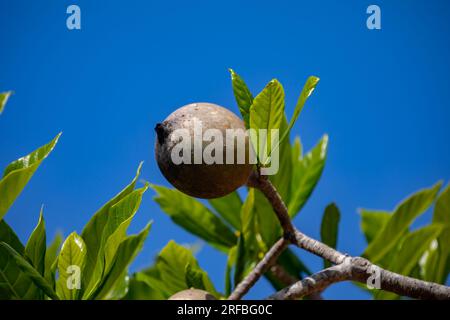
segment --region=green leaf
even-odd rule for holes
[[[145,282],[153,291],[159,292],[164,299],[166,299],[172,295],[182,290],[189,289],[189,285],[186,281],[186,266],[190,264],[190,268],[203,273],[203,283],[206,290],[214,295],[219,296],[213,286],[211,281],[207,275],[199,266],[197,261],[190,250],[172,241],[170,241],[162,250],[159,254],[153,267],[138,273],[134,276],[137,280]]]
[[[261,164],[267,165],[270,160],[270,156],[272,145],[272,136],[271,129],[279,130],[281,127],[284,115],[284,90],[280,83],[275,79],[270,81],[258,96],[254,99],[250,109],[250,128],[256,130],[255,134],[250,134],[250,137],[257,156]],[[261,131],[261,130],[266,128],[267,132]],[[273,141],[276,143],[273,147],[279,142],[277,141]]]
[[[157,193],[154,199],[165,213],[169,215],[174,222],[191,233],[203,239],[223,251],[226,251],[236,243],[236,237],[232,231],[216,216],[205,206],[194,198],[190,197],[175,189],[170,189],[162,186],[152,185],[152,187]]]
[[[128,269],[125,269],[123,273],[119,276],[117,281],[116,283],[107,294],[104,298],[106,300],[119,300],[124,298],[127,294],[129,289],[130,279],[129,275],[128,274]]]
[[[314,76],[310,76],[307,80],[303,88],[299,97],[292,117],[289,123],[288,129],[284,131],[282,136],[280,139],[280,143],[289,135],[290,131],[294,125],[306,102],[306,101],[310,96],[311,95],[320,79],[319,78]]]
[[[280,144],[278,158],[279,166],[278,171],[275,175],[271,175],[270,178],[271,182],[274,184],[285,203],[289,203],[290,187],[292,176],[293,166],[290,141],[289,140],[285,140]],[[282,121],[280,130],[285,130],[287,127],[287,121],[285,116],[283,116],[283,121]],[[276,159],[275,153],[271,153],[272,165]]]
[[[99,255],[100,247],[102,242],[104,229],[107,223],[111,207],[112,207],[128,195],[134,190],[137,181],[139,177],[142,166],[142,161],[138,167],[136,174],[130,184],[98,210],[86,225],[83,230],[81,235],[85,242],[87,250],[87,256],[83,280],[85,286],[87,286],[90,282],[91,277],[94,271]]]
[[[163,300],[167,298],[158,291],[152,288],[143,280],[137,278],[141,276],[146,277],[145,274],[139,273],[133,275],[130,280],[128,287],[128,291],[123,300]]]
[[[108,217],[103,231],[95,267],[91,276],[91,280],[84,293],[84,297],[91,296],[98,288],[108,272],[110,271],[114,257],[121,242],[125,239],[127,230],[135,214],[139,208],[141,203],[142,197],[148,188],[148,183],[142,188],[136,189],[109,208]]]
[[[389,220],[365,250],[364,255],[374,263],[380,260],[389,252],[391,248],[395,247],[400,238],[414,220],[431,206],[441,186],[441,181],[431,188],[422,190],[414,194],[405,200],[399,205],[397,207]]]
[[[32,281],[25,275],[15,263],[14,260],[8,252],[2,247],[0,247],[0,299],[20,299],[35,298],[30,296],[26,293],[33,291],[32,287],[34,286]],[[4,242],[8,244],[17,252],[22,256],[24,253],[24,247],[14,232],[4,220],[0,220],[0,242]]]
[[[259,232],[257,225],[257,219],[255,207],[255,197],[256,189],[250,188],[248,192],[247,197],[242,207],[241,212],[242,228],[239,239],[237,244],[235,261],[234,282],[235,286],[244,279],[247,274],[252,270],[259,260],[258,254],[260,250],[260,246],[257,239]]]
[[[293,169],[291,181],[291,194],[289,198],[288,210],[291,217],[294,217],[301,209],[309,198],[318,182],[321,176],[325,163],[328,145],[328,136],[324,135],[316,146],[302,158],[293,159]],[[294,154],[298,153],[297,149]],[[299,148],[297,145],[295,148]]]
[[[270,203],[261,191],[255,190],[254,210],[255,210],[257,218],[258,230],[264,243],[267,248],[269,248],[279,239],[282,234],[282,230],[278,220],[275,213],[272,208]]]
[[[51,287],[51,286],[39,272],[23,257],[15,250],[11,246],[4,242],[1,242],[0,245],[13,259],[15,263],[26,276],[49,297],[55,300],[58,300],[58,297]]]
[[[44,275],[45,267],[46,241],[46,236],[45,225],[43,217],[43,209],[41,208],[38,224],[33,231],[26,245],[25,249],[25,253],[36,270],[42,275]]]
[[[253,101],[253,97],[250,91],[245,83],[241,77],[231,69],[229,69],[231,74],[232,86],[235,98],[246,127],[248,130],[249,126],[250,108]]]
[[[269,247],[274,244],[274,242],[278,240],[282,233],[282,231],[275,213],[273,210],[271,205],[265,196],[258,190],[255,193],[255,209],[258,217],[259,231],[267,247]],[[292,176],[291,148],[289,140],[285,140],[280,147],[279,160],[279,169],[277,173],[269,177],[269,178],[279,193],[283,200],[287,203],[289,202],[290,187]],[[287,122],[284,116],[282,123],[282,128],[287,127]],[[275,160],[274,155],[272,155],[274,161]]]
[[[2,113],[7,102],[12,93],[12,91],[6,91],[8,92],[4,92],[0,93],[0,114]]]
[[[55,285],[55,276],[57,261],[58,253],[63,240],[62,236],[59,232],[53,240],[49,246],[47,247],[45,255],[45,271],[44,276],[47,281],[54,287]]]
[[[88,296],[89,299],[105,299],[113,289],[117,287],[118,283],[123,280],[122,277],[124,272],[142,248],[145,240],[147,237],[151,227],[151,223],[148,223],[145,227],[139,234],[128,236],[120,243],[113,261],[112,266],[108,274],[105,275],[105,281],[101,285],[95,294]]]
[[[103,234],[103,238],[105,250],[105,269],[107,273],[109,271],[110,265],[117,250],[119,245],[126,236],[127,229],[140,206],[143,194],[145,193],[148,188],[148,184],[143,187],[144,188],[137,189],[113,206],[111,208],[109,213],[110,215]]]
[[[209,200],[208,201],[221,217],[228,222],[231,226],[237,230],[240,230],[241,226],[240,218],[239,214],[242,205],[242,201],[238,193],[235,191],[223,197]]]
[[[57,264],[59,273],[59,277],[56,283],[56,292],[61,299],[68,300],[77,300],[81,289],[76,287],[76,278],[72,279],[75,281],[69,283],[71,280],[70,276],[75,277],[78,275],[71,268],[76,267],[80,272],[78,276],[84,275],[83,270],[86,258],[86,246],[82,238],[75,232],[72,232],[68,237],[63,244],[59,255]]]
[[[436,242],[437,246],[429,251],[429,255],[425,265],[424,280],[430,281],[443,284],[445,283],[450,271],[450,216],[450,185],[448,185],[442,193],[438,196],[433,214],[433,223],[438,223],[443,225],[444,227]]]
[[[333,248],[336,248],[338,235],[338,230],[340,218],[340,213],[338,207],[333,203],[326,207],[322,220],[321,227],[321,238],[322,242]],[[331,266],[331,264],[328,260],[324,260],[324,268],[327,268]]]
[[[231,294],[232,286],[232,282],[231,277],[233,266],[235,265],[236,261],[237,249],[237,245],[232,247],[229,251],[227,261],[225,273],[225,296],[228,296],[227,297]]]
[[[419,229],[406,235],[403,240],[400,248],[396,254],[394,254],[389,267],[389,270],[409,277],[414,268],[419,262],[422,256],[429,247],[432,241],[437,238],[442,230],[442,225],[433,224]],[[394,299],[397,295],[389,292],[377,291],[374,298],[381,299]]]
[[[195,289],[205,290],[204,284],[203,281],[203,273],[200,271],[192,268],[190,264],[187,264],[186,267],[185,273],[185,277],[186,285],[191,288],[197,288]]]
[[[0,181],[0,221],[31,178],[41,163],[49,154],[53,149],[57,142],[61,134],[60,133],[49,143],[39,148],[26,156],[23,157],[10,163],[5,170],[3,177]]]
[[[243,235],[241,234],[238,240],[237,246],[236,257],[236,264],[234,274],[234,285],[235,287],[244,279],[247,268],[246,267],[246,256],[245,243],[245,239]]]
[[[391,213],[384,211],[372,211],[374,210],[360,209],[361,221],[361,228],[364,235],[366,239],[367,243],[370,243],[383,228],[384,226],[389,220],[391,216]]]

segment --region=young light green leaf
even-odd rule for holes
[[[45,278],[48,282],[53,288],[55,285],[55,274],[57,262],[58,253],[63,240],[62,234],[58,233],[57,233],[55,237],[49,246],[47,247],[45,255],[45,269],[44,276]]]
[[[229,69],[231,75],[232,85],[233,90],[235,98],[241,114],[243,118],[245,125],[247,129],[251,126],[249,124],[250,110],[253,101],[253,97],[250,91],[245,83],[241,77],[231,69]]]
[[[263,164],[267,164],[270,160],[270,155],[272,148],[279,142],[274,139],[275,144],[272,147],[272,136],[271,129],[279,130],[281,127],[284,115],[284,91],[282,85],[275,79],[270,81],[258,96],[254,99],[250,109],[250,128],[256,130],[255,134],[249,134],[255,151],[259,161]],[[265,132],[261,130],[268,130]]]
[[[376,211],[364,209],[360,209],[361,221],[361,229],[366,239],[367,243],[370,243],[383,228],[384,226],[391,217],[391,213],[384,211]]]
[[[258,230],[262,237],[267,247],[270,247],[278,239],[282,232],[275,214],[270,203],[268,201],[266,197],[258,190],[255,193],[255,208],[258,219],[259,226]],[[269,177],[270,180],[276,188],[284,201],[288,203],[290,198],[289,197],[292,179],[291,147],[289,140],[285,140],[280,147],[279,160],[279,169],[277,173]],[[287,127],[287,122],[285,116],[283,119],[281,128]]]
[[[75,232],[73,232],[68,237],[63,244],[58,259],[57,265],[59,273],[59,277],[56,283],[56,292],[61,299],[68,300],[77,300],[79,296],[80,290],[81,279],[76,279],[76,277],[84,275],[83,270],[86,258],[86,247],[82,238]]]
[[[401,247],[398,252],[394,254],[389,267],[388,270],[407,276],[411,276],[411,272],[418,263],[422,256],[429,247],[432,241],[437,238],[442,230],[443,225],[432,224],[430,225],[419,229],[406,235],[402,241]],[[374,298],[381,299],[393,299],[397,296],[395,294],[383,291],[377,291]]]
[[[38,224],[37,225],[30,236],[25,248],[25,253],[36,270],[42,275],[44,275],[45,267],[46,242],[46,238],[45,223],[43,217],[43,209],[41,208]]]
[[[87,286],[84,293],[90,295],[97,290],[98,287],[111,269],[113,260],[119,246],[126,236],[127,229],[131,222],[141,203],[142,197],[148,188],[148,183],[142,188],[134,190],[109,208],[107,220],[104,226],[96,263],[91,276],[91,280]]]
[[[389,252],[391,248],[395,247],[400,238],[414,220],[431,206],[441,186],[441,182],[440,182],[430,188],[422,190],[414,194],[405,200],[399,205],[397,207],[389,220],[365,250],[364,255],[374,263],[378,262],[383,258],[385,254]]]
[[[242,201],[238,193],[235,191],[221,198],[212,199],[208,200],[208,201],[221,217],[228,222],[231,226],[237,230],[240,230],[241,226],[240,218],[239,214],[242,205]]]
[[[131,183],[98,210],[86,225],[83,230],[81,235],[85,242],[87,249],[87,256],[85,268],[85,277],[83,278],[84,286],[87,286],[90,282],[91,277],[96,266],[102,240],[104,229],[108,220],[110,208],[134,191],[137,180],[138,180],[143,163],[141,162],[138,167],[136,174]]]
[[[21,271],[40,289],[48,296],[52,299],[57,300],[59,299],[57,295],[53,290],[51,286],[39,272],[23,257],[15,250],[11,246],[4,242],[0,242],[0,247],[6,251],[10,256]],[[10,287],[14,290],[14,284]]]
[[[6,91],[8,92],[4,92],[0,93],[0,113],[1,115],[3,111],[8,100],[12,93],[12,91]]]
[[[143,194],[148,190],[148,183],[143,188],[137,189],[113,206],[110,208],[110,215],[103,234],[104,240],[105,268],[105,272],[108,272],[115,254],[121,242],[126,236],[127,229],[140,206]]]
[[[303,88],[299,97],[292,117],[287,128],[283,133],[280,139],[280,144],[289,135],[290,131],[294,125],[305,104],[307,99],[310,97],[320,79],[319,78],[314,76],[310,76],[307,80]]]
[[[164,212],[169,215],[172,220],[186,230],[198,236],[221,250],[226,251],[236,243],[236,237],[232,231],[216,216],[206,207],[201,203],[195,199],[186,195],[175,189],[170,189],[162,186],[152,185],[152,187],[157,193],[155,200]]]
[[[0,181],[0,220],[1,220],[15,200],[19,195],[32,176],[44,159],[48,156],[55,146],[61,134],[60,133],[49,143],[39,148],[26,156],[23,157],[10,163],[5,170],[3,177]]]
[[[431,249],[428,254],[428,258],[425,265],[424,276],[425,280],[443,284],[446,280],[450,271],[450,185],[448,185],[438,197],[434,208],[433,217],[433,223],[438,223],[443,225],[444,227],[436,242],[437,247]]]
[[[321,227],[321,238],[322,242],[333,248],[336,248],[338,236],[338,230],[340,218],[340,213],[338,207],[333,203],[326,207],[322,220]],[[331,263],[327,260],[324,259],[324,268],[327,268],[331,266]]]
[[[324,169],[326,159],[328,144],[328,136],[324,135],[317,145],[302,158],[298,159],[293,159],[293,167],[290,190],[291,194],[289,198],[288,209],[289,214],[292,218],[299,212],[309,198],[318,182]]]
[[[125,269],[122,274],[118,277],[118,279],[116,283],[110,290],[103,299],[107,300],[120,300],[124,298],[127,294],[129,289],[130,279],[130,277],[128,273],[128,269]]]
[[[119,246],[110,270],[107,274],[105,274],[104,280],[98,289],[92,294],[88,295],[87,299],[104,299],[109,296],[110,292],[116,287],[119,282],[123,280],[121,276],[143,247],[144,242],[147,237],[151,227],[151,223],[148,223],[146,227],[138,234],[129,236],[122,241]]]
[[[291,151],[291,144],[288,138],[281,143],[279,147],[279,151],[278,155],[272,153],[271,156],[272,165],[275,165],[276,157],[278,156],[278,171],[275,175],[271,175],[270,178],[271,181],[275,186],[280,195],[285,202],[288,203],[292,177],[293,165]],[[285,116],[283,116],[280,131],[286,130],[287,126],[287,121]]]

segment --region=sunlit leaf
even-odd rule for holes
[[[15,200],[20,194],[39,166],[46,157],[50,154],[57,142],[61,134],[60,133],[49,143],[39,148],[26,156],[12,162],[5,169],[3,177],[0,181],[0,220],[1,220]]]
[[[366,239],[367,243],[370,243],[383,228],[384,226],[391,217],[391,213],[384,211],[378,211],[363,209],[360,210],[361,220],[361,229]]]
[[[390,249],[397,245],[398,241],[405,231],[415,219],[417,217],[428,209],[433,202],[441,186],[440,182],[430,188],[422,190],[414,194],[402,202],[394,211],[391,217],[380,232],[376,236],[366,249],[363,255],[375,263],[382,259],[386,253],[390,252]]]
[[[78,282],[76,276],[84,275],[83,270],[86,258],[86,247],[82,238],[75,232],[72,232],[64,242],[58,257],[57,268],[58,266],[59,277],[56,283],[56,292],[61,299],[68,300],[74,300],[78,299],[81,287],[77,287]],[[75,270],[79,270],[78,274]]]
[[[303,157],[299,159],[293,159],[293,166],[290,192],[291,194],[289,198],[290,200],[288,206],[289,216],[294,217],[299,212],[309,198],[318,182],[321,176],[325,163],[328,145],[328,136],[324,135],[317,145]]]
[[[113,260],[121,243],[126,237],[127,230],[133,218],[140,206],[143,195],[149,187],[146,184],[143,188],[137,189],[131,192],[109,208],[108,213],[107,220],[104,226],[101,240],[95,267],[92,272],[91,281],[88,285],[84,293],[83,297],[91,297],[96,291],[111,269]]]
[[[41,208],[39,220],[37,225],[33,231],[26,245],[25,249],[25,253],[36,270],[42,275],[44,275],[45,265],[46,243],[46,236],[45,225],[43,217],[43,212]]]
[[[306,101],[310,96],[311,95],[320,79],[319,78],[314,76],[310,76],[307,80],[303,88],[299,97],[292,117],[287,128],[287,130],[283,131],[282,137],[280,139],[280,143],[289,135],[290,131],[294,125],[306,102]]]
[[[97,263],[97,259],[99,255],[99,252],[103,237],[103,232],[109,217],[109,212],[112,206],[113,206],[128,195],[134,190],[137,181],[139,177],[142,166],[142,161],[138,167],[136,174],[130,184],[98,210],[86,225],[83,230],[81,235],[87,247],[87,255],[85,269],[85,277],[83,277],[83,282],[86,287],[89,283],[95,267]]]
[[[253,101],[253,97],[250,91],[245,83],[241,77],[231,69],[229,69],[231,74],[232,86],[235,98],[241,114],[243,118],[246,128],[249,128],[250,107],[251,107]]]
[[[433,223],[438,223],[443,225],[443,230],[437,239],[435,248],[434,248],[429,251],[429,255],[425,265],[424,278],[425,280],[443,284],[446,280],[450,271],[450,185],[448,185],[438,197],[434,208],[433,219]]]
[[[53,240],[49,246],[47,247],[45,257],[45,271],[44,275],[46,280],[54,287],[55,285],[55,274],[57,263],[57,259],[59,250],[63,240],[62,234],[58,233]]]
[[[93,295],[88,296],[89,299],[105,299],[110,294],[111,290],[114,290],[123,279],[122,277],[125,271],[140,251],[150,230],[151,224],[150,222],[139,234],[127,236],[120,244],[112,262],[112,266],[108,273],[105,276],[105,280]]]
[[[275,79],[268,83],[261,93],[256,96],[250,108],[250,128],[256,130],[255,135],[251,134],[250,137],[260,163],[267,164],[272,149],[272,136],[271,129],[280,130],[284,115],[284,90],[280,83]],[[277,141],[273,141],[276,143],[273,147],[279,142]],[[265,132],[261,130],[268,130]]]
[[[436,239],[442,230],[442,225],[433,224],[419,229],[406,235],[402,241],[402,244],[400,248],[393,257],[389,266],[388,270],[407,276],[411,276],[411,273],[424,253],[429,247],[431,242]],[[393,293],[381,291],[379,291],[375,294],[375,298],[380,299],[394,299],[397,295]]]
[[[146,283],[150,289],[149,291],[153,290],[161,294],[164,299],[166,299],[172,295],[182,290],[189,289],[189,285],[186,281],[186,266],[190,265],[191,270],[194,270],[203,274],[203,285],[207,291],[219,298],[219,295],[214,288],[211,281],[207,275],[199,266],[197,261],[190,250],[172,241],[170,241],[162,250],[159,254],[154,265],[148,269],[135,274],[135,279]]]
[[[331,247],[336,248],[338,236],[338,230],[340,218],[340,213],[338,207],[333,203],[326,207],[322,220],[321,227],[321,238],[322,242]],[[324,259],[324,268],[327,268],[331,266],[331,264],[328,260]]]
[[[12,91],[6,91],[8,92],[4,92],[0,93],[0,114],[2,113],[9,98],[12,93]]]

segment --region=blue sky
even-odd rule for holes
[[[49,238],[60,229],[67,235],[74,230],[79,231],[98,208],[130,181],[140,160],[144,160],[143,178],[153,183],[168,185],[160,173],[153,157],[154,125],[175,109],[190,102],[207,101],[219,104],[238,112],[232,93],[227,68],[232,67],[245,78],[253,92],[257,94],[272,77],[280,80],[286,90],[286,112],[290,116],[301,88],[308,75],[318,75],[321,81],[292,132],[300,135],[307,150],[326,132],[330,137],[328,160],[320,184],[294,223],[306,233],[317,238],[324,206],[335,200],[342,212],[338,249],[353,254],[360,254],[366,246],[359,228],[357,208],[364,207],[390,210],[406,195],[443,179],[446,183],[450,175],[449,120],[450,112],[449,61],[450,1],[234,1],[62,1],[51,0],[41,1],[1,0],[0,5],[0,91],[12,90],[16,91],[0,118],[0,167],[47,142],[62,130],[63,134],[56,149],[40,168],[5,218],[25,241],[36,223],[41,204],[45,203],[45,216]],[[131,268],[135,270],[150,264],[155,254],[172,238],[181,243],[191,243],[197,240],[172,223],[158,208],[149,190],[131,228],[135,232],[154,219],[153,228],[142,252]],[[198,255],[201,266],[209,272],[218,288],[222,289],[226,257],[205,245]],[[326,291],[326,298],[367,298],[365,294],[350,284],[339,284]],[[79,4],[82,14],[82,30],[70,31],[65,27],[66,9],[69,4]],[[380,6],[382,14],[382,30],[366,29],[366,7],[374,3]],[[270,285],[263,280],[248,295],[252,298],[262,298],[270,292]],[[316,271],[321,265],[321,260],[297,250],[298,254]],[[419,224],[428,220],[429,214],[419,219]]]

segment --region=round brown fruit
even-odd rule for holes
[[[217,300],[213,295],[206,291],[201,290],[192,288],[190,289],[184,290],[177,293],[176,293],[170,297],[169,298],[168,300]]]
[[[252,169],[249,159],[249,139],[245,133],[245,145],[237,143],[237,139],[226,139],[226,129],[242,129],[234,132],[245,132],[245,126],[242,120],[229,110],[218,105],[209,103],[194,103],[179,108],[167,117],[162,123],[158,123],[155,128],[157,135],[155,147],[155,154],[158,165],[162,173],[175,188],[191,196],[201,198],[216,198],[224,196],[230,193],[246,183]],[[219,150],[223,155],[223,163],[206,163],[203,156],[200,163],[194,164],[194,123],[200,124],[204,134],[207,129],[217,129],[222,133],[223,141]],[[181,141],[177,134],[172,134],[179,129],[187,129],[190,135],[191,150],[190,163],[175,164],[172,160],[171,153],[175,145]],[[232,164],[227,163],[226,146],[232,142],[234,146],[234,160]],[[244,163],[238,163],[237,158],[238,152],[244,152],[245,158]],[[214,139],[207,141],[202,140],[202,152]],[[246,150],[238,150],[244,148]]]

